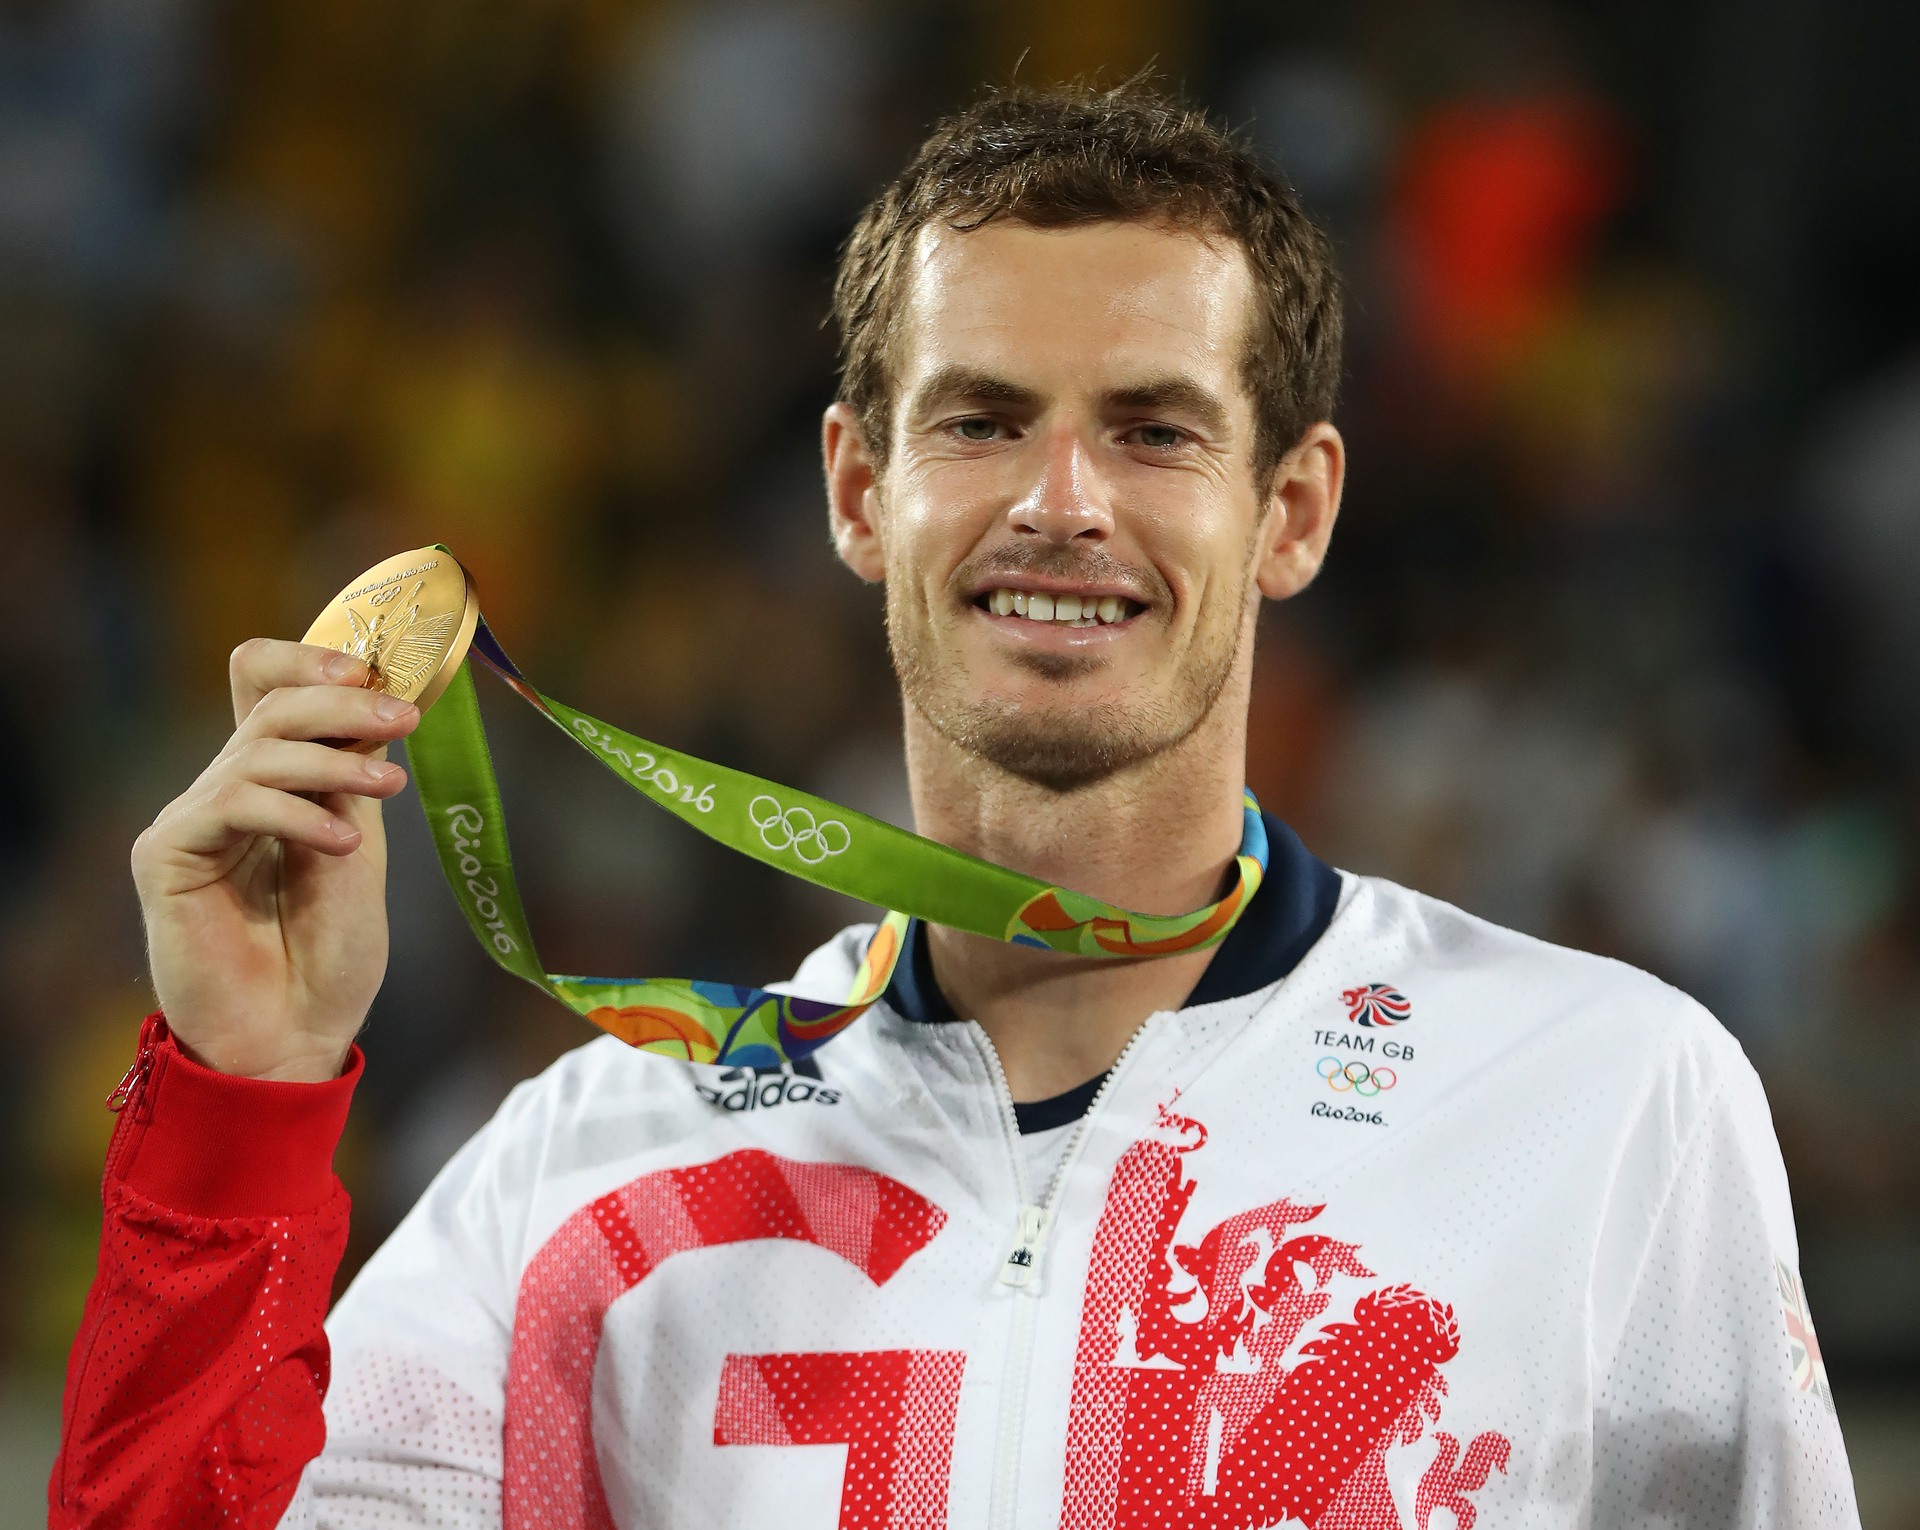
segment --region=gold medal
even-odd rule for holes
[[[423,712],[440,696],[466,656],[479,618],[479,604],[471,579],[451,554],[430,546],[394,556],[366,571],[332,600],[304,636],[304,643],[338,650],[366,662],[370,672],[369,687],[415,703]]]

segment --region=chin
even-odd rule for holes
[[[1011,775],[1052,792],[1066,794],[1093,786],[1174,746],[1188,729],[1170,727],[1151,710],[1107,697],[1066,699],[1054,694],[1039,702],[1008,698],[982,699],[930,722],[955,745]]]
[[[976,741],[975,752],[1005,773],[1062,797],[1100,784],[1137,761],[1099,739],[1032,732]]]

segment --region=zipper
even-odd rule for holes
[[[1013,1241],[1000,1270],[999,1283],[1037,1295],[1036,1281],[1059,1192],[1082,1152],[1093,1121],[1125,1067],[1158,1016],[1143,1022],[1120,1052],[1073,1131],[1039,1202],[1034,1202],[1027,1184],[1025,1162],[1011,1091],[996,1051],[983,1030],[973,1025],[982,1052],[988,1064],[1000,1108],[1003,1130],[1011,1157],[1017,1196],[1021,1203]]]
[[[1000,1108],[1004,1138],[1010,1153],[1017,1198],[1021,1202],[1012,1244],[999,1269],[998,1284],[1010,1288],[1014,1303],[999,1409],[989,1519],[992,1530],[1011,1530],[1036,1312],[1044,1255],[1053,1225],[1056,1202],[1067,1177],[1082,1151],[1097,1113],[1157,1016],[1149,1016],[1127,1042],[1073,1132],[1039,1202],[1032,1201],[1011,1089],[992,1041],[975,1021],[969,1025],[987,1062]]]
[[[154,1070],[157,1049],[166,1029],[164,1019],[157,1013],[146,1017],[140,1030],[135,1058],[118,1084],[104,1102],[107,1109],[121,1115],[131,1107],[135,1119],[145,1119],[144,1096]]]
[[[105,1177],[111,1179],[116,1172],[137,1124],[146,1122],[150,1117],[149,1093],[155,1069],[158,1043],[164,1032],[164,1022],[156,1016],[149,1016],[143,1024],[135,1058],[119,1083],[104,1102],[107,1109],[117,1116],[106,1156]]]
[[[143,1042],[134,1060],[115,1088],[105,1099],[105,1107],[116,1115],[137,1104],[151,1075],[153,1066],[153,1048]]]
[[[1044,1205],[1023,1205],[1017,1224],[1015,1242],[1004,1260],[999,1276],[1000,1284],[1022,1290],[1029,1289],[1035,1272],[1043,1239],[1050,1220],[1050,1213]]]

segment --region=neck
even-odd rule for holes
[[[1057,792],[1010,775],[953,746],[911,706],[906,709],[906,753],[917,827],[923,835],[1046,881],[1141,913],[1172,914],[1203,906],[1224,894],[1241,839],[1247,690],[1244,674],[1231,683],[1199,727],[1178,745],[1137,767],[1071,792]],[[1073,957],[928,926],[934,973],[958,1015],[978,1021],[996,1048],[1015,1101],[1047,1098],[1105,1072],[1150,1013],[1179,1006],[1203,974],[1213,950],[1156,959],[1126,960]]]

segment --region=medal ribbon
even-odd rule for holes
[[[530,685],[481,620],[461,668],[408,741],[409,760],[443,870],[475,935],[498,965],[541,988],[604,1030],[635,1047],[701,1062],[768,1068],[806,1056],[850,1024],[885,991],[903,948],[909,916],[1022,945],[1093,957],[1150,957],[1200,950],[1222,940],[1262,883],[1269,849],[1256,801],[1246,793],[1236,883],[1223,899],[1187,914],[1141,915],[1004,868],[817,797],[641,739],[546,696]],[[832,1002],[701,980],[598,978],[547,973],[539,960],[514,878],[502,806],[470,670],[476,657],[619,779],[713,840],[788,874],[889,910],[869,943],[845,1000]]]

